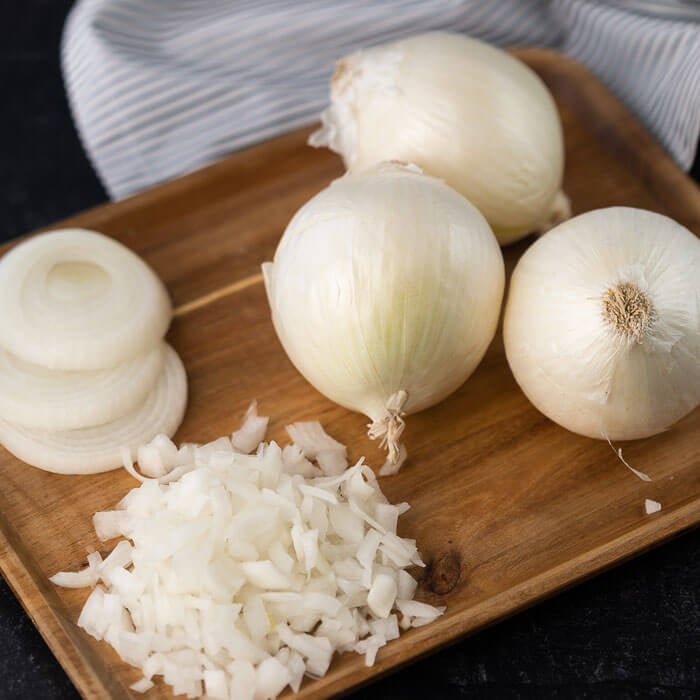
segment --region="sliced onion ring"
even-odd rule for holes
[[[171,317],[171,306],[165,287],[149,266],[125,246],[102,234],[81,229],[63,229],[39,235],[19,244],[0,259],[0,319],[0,345],[25,361],[52,369],[85,371],[113,367],[139,355],[157,344],[164,335]]]
[[[65,474],[85,474],[102,472],[122,467],[122,448],[127,448],[135,455],[137,448],[162,433],[172,437],[183,419],[187,396],[187,385],[185,371],[181,361],[177,354],[170,346],[166,346],[164,363],[157,383],[142,405],[132,412],[107,424],[86,429],[58,432],[36,431],[16,426],[0,418],[0,442],[12,453],[22,461],[50,472]]]
[[[114,420],[136,409],[154,387],[162,369],[165,353],[165,343],[160,343],[145,354],[111,369],[84,372],[68,371],[52,371],[40,366],[27,363],[0,348],[0,418],[27,428],[50,431],[65,431],[100,425]]]

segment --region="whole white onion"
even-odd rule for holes
[[[341,154],[348,170],[360,171],[380,161],[397,159],[418,164],[426,173],[439,177],[470,200],[486,217],[502,245],[516,240],[534,230],[544,230],[569,216],[568,200],[561,191],[564,157],[562,128],[554,101],[543,82],[529,67],[505,52],[480,41],[456,34],[434,31],[365,50],[341,59],[331,85],[331,105],[321,116],[323,127],[310,138],[311,145],[324,145]]]
[[[665,430],[700,404],[700,239],[669,218],[650,212],[631,208],[617,207],[588,212],[559,225],[531,246],[517,264],[512,277],[504,321],[505,348],[509,364],[521,388],[538,409],[565,428],[589,437],[622,440],[646,437]]]
[[[370,436],[384,438],[390,447],[390,462],[398,462],[398,440],[403,424],[400,413],[412,413],[435,404],[459,387],[475,369],[495,333],[504,287],[504,264],[498,244],[485,219],[467,200],[440,181],[407,167],[387,164],[371,172],[341,177],[303,206],[288,225],[272,262],[262,266],[275,329],[290,359],[309,382],[333,401],[372,418]]]

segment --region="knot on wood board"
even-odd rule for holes
[[[458,583],[461,576],[462,564],[462,558],[460,553],[455,550],[451,550],[437,556],[427,567],[424,582],[425,587],[429,590],[439,595],[444,595],[452,591]]]

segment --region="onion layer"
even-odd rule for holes
[[[160,343],[145,354],[114,368],[84,372],[54,371],[25,362],[0,348],[0,418],[24,427],[49,431],[75,430],[107,423],[135,409],[153,388],[160,374],[165,354],[165,343]]]
[[[159,434],[173,435],[182,420],[187,398],[187,385],[185,371],[181,361],[177,354],[170,346],[166,346],[164,362],[157,384],[141,405],[134,411],[104,425],[76,430],[53,432],[33,430],[14,425],[0,418],[0,443],[22,461],[50,472],[66,474],[84,474],[102,472],[122,467],[122,449],[127,448],[135,456],[137,448]]]
[[[113,367],[140,355],[157,344],[165,333],[171,317],[171,306],[164,286],[148,265],[125,246],[102,234],[80,229],[64,229],[40,235],[23,242],[0,259],[0,319],[0,346],[26,361],[52,369],[69,370],[93,370]]]

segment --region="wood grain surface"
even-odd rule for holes
[[[413,504],[400,525],[400,535],[416,538],[427,564],[417,597],[448,608],[446,614],[434,624],[407,633],[380,651],[375,667],[365,668],[362,657],[348,654],[335,660],[326,678],[303,683],[302,698],[324,698],[356,686],[494,622],[700,523],[700,409],[662,436],[623,445],[627,461],[653,478],[651,484],[640,481],[620,463],[606,443],[575,436],[553,424],[529,405],[508,370],[499,333],[475,374],[449,400],[409,419],[405,434],[410,460],[399,475],[381,481],[388,498]],[[337,156],[304,146],[308,130],[296,132],[234,155],[217,164],[124,201],[103,206],[60,223],[97,229],[121,240],[144,257],[166,282],[178,311],[168,336],[184,360],[190,380],[190,406],[176,440],[205,441],[232,431],[252,397],[272,419],[270,437],[284,441],[284,423],[318,418],[332,435],[349,445],[351,457],[366,456],[375,467],[383,461],[376,445],[365,439],[365,418],[335,406],[312,389],[292,368],[274,334],[259,273],[260,263],[271,258],[280,235],[294,211],[342,171]],[[124,472],[72,477],[48,474],[24,465],[0,448],[0,569],[84,698],[127,698],[139,672],[122,663],[107,645],[93,640],[74,625],[88,591],[54,588],[46,579],[57,571],[82,567],[88,549],[103,548],[92,532],[91,513],[111,508],[136,483]],[[700,234],[700,193],[620,103],[583,68],[553,51],[525,49],[515,52],[542,76],[555,96],[564,124],[567,159],[565,185],[576,213],[608,205],[631,205],[666,213]],[[505,251],[509,270],[530,241],[525,241]],[[645,514],[644,498],[659,500],[664,509],[651,517]],[[147,697],[171,697],[162,682]]]

